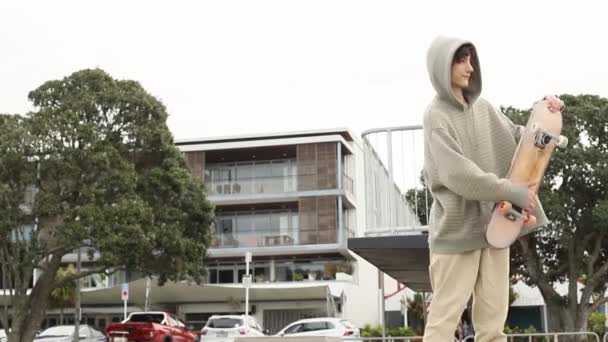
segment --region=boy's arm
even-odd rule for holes
[[[524,184],[514,184],[509,179],[500,178],[494,174],[485,172],[478,167],[475,163],[465,157],[458,143],[448,132],[446,128],[434,128],[429,134],[429,140],[430,152],[437,167],[437,172],[440,180],[445,186],[461,196],[469,200],[488,201],[499,202],[497,201],[505,200],[523,208],[527,207],[528,203],[528,186]]]
[[[523,125],[518,125],[514,123],[511,119],[499,110],[488,104],[492,111],[497,115],[507,124],[510,129],[513,136],[516,142],[520,142],[519,141],[522,135],[522,133],[525,128]]]

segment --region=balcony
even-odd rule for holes
[[[322,167],[311,162],[304,162],[293,159],[277,159],[275,160],[267,160],[215,163],[207,164],[204,173],[204,181],[208,193],[212,200],[218,200],[223,201],[236,198],[244,200],[250,195],[259,199],[259,195],[273,196],[284,194],[292,194],[298,192],[315,192],[319,191],[326,192],[338,192],[337,171],[335,165]],[[355,188],[354,181],[344,169],[342,173],[342,182],[344,190],[350,197],[351,202],[354,202]],[[342,163],[347,163],[345,159]]]
[[[245,248],[291,246],[325,244],[334,244],[338,242],[337,216],[334,223],[326,221],[321,225],[317,224],[317,213],[301,213],[295,208],[238,211],[226,212],[220,212],[216,214],[216,218],[211,248]]]
[[[209,195],[230,195],[251,194],[280,193],[295,192],[297,189],[297,183],[298,177],[292,175],[288,176],[277,176],[259,177],[246,179],[230,180],[223,180],[207,181],[206,185]]]
[[[299,229],[293,229],[281,231],[270,229],[260,229],[255,231],[243,232],[219,233],[214,234],[212,248],[231,248],[254,247],[284,246],[297,245],[299,244]]]

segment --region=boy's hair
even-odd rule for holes
[[[467,57],[471,57],[471,59],[475,58],[475,52],[474,48],[472,44],[464,44],[455,52],[454,57],[452,61],[452,63],[456,63],[461,61],[465,58]]]

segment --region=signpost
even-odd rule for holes
[[[129,296],[129,287],[128,283],[124,283],[123,285],[122,283],[121,299],[123,300],[124,304],[124,318],[126,321],[127,315],[127,303]]]

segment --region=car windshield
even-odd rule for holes
[[[207,327],[212,328],[232,328],[237,327],[242,325],[243,320],[239,318],[213,318],[215,319],[210,319],[207,325]]]
[[[160,313],[153,314],[147,313],[145,314],[134,314],[130,316],[129,322],[140,322],[157,323],[161,323],[164,319],[164,315]]]

